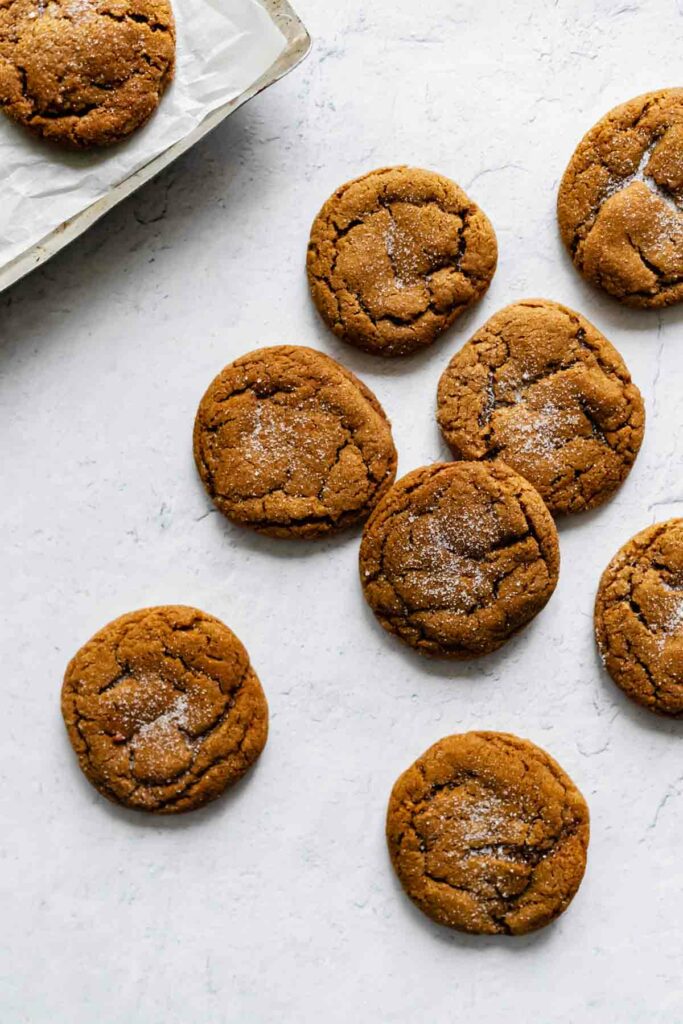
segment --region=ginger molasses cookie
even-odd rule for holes
[[[559,569],[559,551],[556,527],[539,493],[525,480],[503,463],[458,462],[422,467],[404,476],[384,496],[365,526],[360,552],[360,574],[365,597],[383,627],[422,653],[443,657],[468,658],[493,652],[528,623],[545,606],[556,586]]]
[[[602,575],[595,603],[595,627],[597,643],[606,668],[615,683],[631,698],[649,710],[673,717],[683,717],[683,519],[678,518],[653,525],[637,534],[620,549]]]
[[[325,203],[312,226],[307,259],[308,276],[313,300],[326,323],[338,337],[370,352],[391,356],[407,354],[430,344],[453,323],[457,316],[486,292],[497,265],[496,236],[487,217],[454,182],[438,174],[421,169],[399,166],[375,170],[340,187]]]
[[[578,270],[591,282],[630,306],[663,307],[683,300],[683,88],[671,88],[645,94],[613,109],[591,129],[576,148],[560,185],[557,208],[561,235]]]
[[[167,814],[192,810],[212,800],[240,778],[258,758],[267,740],[269,707],[243,644],[221,621],[194,608],[163,605],[126,614],[103,628],[80,649],[67,667],[62,689],[62,711],[68,734],[86,778],[106,797],[126,807]]]
[[[596,507],[609,498],[629,473],[640,447],[644,429],[644,402],[618,352],[592,324],[579,314],[553,301],[533,299],[512,304],[491,317],[453,358],[441,377],[438,389],[437,418],[445,439],[458,459],[501,459],[535,486],[553,513],[571,513]]]
[[[39,135],[73,147],[105,146],[123,139],[147,121],[157,107],[163,93],[173,77],[175,58],[175,26],[169,0],[11,0],[0,5],[0,107],[7,115]]]
[[[278,346],[255,351],[227,366],[213,381],[200,403],[194,430],[194,458],[207,491],[221,512],[234,521],[275,537],[315,538],[365,519],[395,477],[397,457],[389,422],[373,393],[349,371],[323,353],[301,346]]]
[[[547,753],[529,741],[501,732],[472,732],[446,737],[432,746],[398,779],[391,794],[387,818],[387,839],[392,863],[406,893],[423,912],[438,923],[471,933],[520,935],[547,925],[565,910],[578,890],[585,870],[589,832],[589,811],[584,799],[568,775]]]

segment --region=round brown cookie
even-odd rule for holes
[[[440,175],[421,169],[400,166],[375,170],[340,187],[323,206],[312,226],[307,258],[307,270],[313,300],[326,323],[338,337],[368,351],[388,356],[407,354],[430,344],[469,306],[486,293],[497,264],[497,239],[488,218],[455,183]]]
[[[656,524],[637,534],[619,550],[602,575],[595,603],[595,628],[597,644],[608,672],[617,685],[632,699],[652,711],[673,717],[683,717],[683,518]]]
[[[213,381],[200,403],[194,427],[194,452],[197,468],[209,494],[221,512],[234,521],[275,537],[316,538],[364,519],[395,478],[397,459],[389,422],[375,396],[360,380],[330,357],[304,346],[278,346],[255,351],[227,366]]]
[[[583,511],[600,505],[617,489],[629,472],[639,450],[644,432],[644,409],[642,398],[618,352],[594,326],[579,314],[555,302],[535,298],[510,305],[493,316],[453,358],[441,377],[438,389],[437,418],[445,438],[457,459],[488,459],[499,457],[536,487],[552,512],[563,513]]]
[[[466,658],[491,653],[522,628],[546,605],[558,581],[559,553],[556,527],[539,494],[530,484],[503,463],[459,462],[422,467],[401,478],[386,494],[365,526],[360,552],[360,574],[365,597],[383,627],[420,652],[443,657]]]
[[[8,116],[45,138],[74,147],[103,146],[122,140],[151,117],[173,76],[175,59],[175,26],[169,0],[8,0],[0,5],[0,107]]]
[[[661,307],[683,300],[683,88],[671,88],[642,95],[610,111],[583,138],[572,157],[560,185],[557,208],[561,235],[578,270],[591,282],[630,306]]]
[[[268,708],[262,688],[239,639],[222,622],[194,608],[175,606],[143,609],[123,616],[103,628],[79,650],[67,668],[62,689],[62,712],[70,739],[86,777],[106,797],[127,807],[166,814],[193,810],[216,798],[229,786],[238,780],[260,755],[268,735]]]
[[[392,864],[407,895],[434,921],[468,933],[520,935],[549,924],[566,909],[578,889],[585,870],[589,832],[589,812],[584,798],[562,768],[544,751],[528,741],[502,732],[472,732],[444,738],[432,746],[396,781],[388,804],[387,837]]]

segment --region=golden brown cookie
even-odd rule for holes
[[[591,282],[630,306],[663,307],[683,300],[683,88],[671,88],[645,94],[613,109],[588,132],[575,151],[563,177],[558,196],[557,212],[562,237],[578,270]]]
[[[568,775],[546,752],[528,741],[500,732],[472,732],[446,737],[432,746],[398,779],[391,794],[387,818],[387,838],[391,860],[405,892],[423,912],[438,923],[471,933],[521,935],[547,925],[565,910],[578,890],[585,870],[589,832],[589,811],[584,799]]]
[[[360,552],[360,575],[365,597],[383,627],[420,652],[441,657],[467,658],[490,653],[519,631],[545,606],[556,586],[559,569],[559,552],[556,526],[536,489],[503,463],[459,462],[422,467],[404,476],[384,496],[365,526]]]
[[[462,312],[486,292],[497,265],[496,236],[487,217],[454,182],[438,174],[421,169],[399,166],[375,170],[340,187],[325,203],[312,226],[307,259],[308,276],[313,300],[326,323],[338,337],[370,352],[388,356],[403,355],[425,347],[445,331]]]
[[[173,76],[175,59],[175,26],[169,0],[4,0],[0,5],[0,108],[10,117],[41,136],[72,147],[105,146],[125,138],[150,118]]]
[[[615,683],[631,698],[649,710],[673,717],[683,717],[683,519],[679,518],[656,524],[638,533],[619,550],[602,575],[595,603],[595,627],[597,643],[606,668]]]
[[[222,513],[235,522],[275,537],[315,538],[363,520],[394,480],[397,460],[390,424],[374,394],[353,374],[325,354],[303,346],[278,346],[255,351],[227,366],[213,381],[200,403],[194,430],[194,453],[197,467],[209,495]]]
[[[144,609],[124,615],[103,628],[80,649],[67,667],[62,689],[62,712],[70,739],[86,777],[106,798],[130,808],[167,814],[193,810],[217,797],[247,771],[260,755],[268,735],[268,710],[265,696],[242,643],[221,621],[191,607],[164,606]]]
[[[437,420],[456,459],[501,459],[535,486],[553,513],[571,513],[593,508],[607,500],[628,475],[641,445],[644,428],[643,400],[618,352],[600,332],[581,315],[557,303],[538,298],[512,304],[490,318],[453,358],[438,382]]]

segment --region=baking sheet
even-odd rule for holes
[[[267,9],[255,0],[174,0],[177,29],[177,63],[175,79],[150,122],[126,142],[102,151],[72,153],[38,139],[5,118],[0,118],[0,165],[4,169],[0,186],[0,268],[6,267],[78,214],[90,208],[183,139],[190,137],[211,113],[240,97],[279,60],[289,41]],[[36,254],[35,264],[52,253],[46,250]],[[11,276],[12,280],[31,267],[31,262]]]

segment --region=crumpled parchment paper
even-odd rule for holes
[[[213,110],[240,95],[270,67],[287,44],[285,38],[263,7],[255,0],[173,0],[177,29],[176,76],[149,123],[123,143],[101,151],[71,152],[33,136],[0,114],[0,268],[44,238],[55,228],[108,193],[113,188],[195,128]]]

